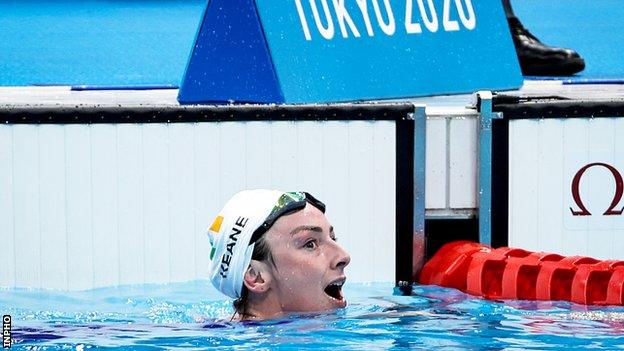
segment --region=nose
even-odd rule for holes
[[[350,256],[341,246],[334,242],[335,250],[335,255],[331,265],[332,270],[333,269],[344,269],[350,262]]]

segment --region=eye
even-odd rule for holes
[[[307,249],[311,249],[312,250],[316,248],[317,246],[316,240],[312,239],[305,243],[303,247]]]

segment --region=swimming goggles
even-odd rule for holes
[[[315,198],[310,194],[306,192],[287,192],[282,194],[266,219],[254,232],[251,237],[249,244],[255,243],[281,216],[287,215],[293,213],[302,209],[309,203],[324,213],[325,213],[326,206],[320,201]]]

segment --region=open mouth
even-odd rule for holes
[[[336,281],[329,284],[324,290],[325,293],[332,298],[339,301],[343,301],[344,299],[343,295],[342,294],[342,287],[344,283],[344,279],[343,279]]]

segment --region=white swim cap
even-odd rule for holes
[[[211,260],[209,269],[210,279],[215,287],[224,294],[235,299],[241,296],[244,275],[250,263],[256,240],[273,225],[276,220],[281,216],[304,208],[308,201],[323,212],[326,206],[305,192],[285,192],[277,190],[255,189],[257,190],[245,190],[237,193],[229,200],[208,229],[208,235],[212,247],[210,256]]]

